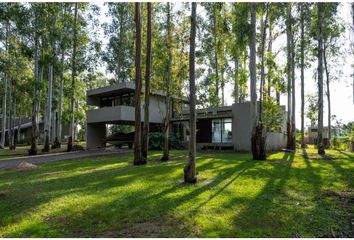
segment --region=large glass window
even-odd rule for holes
[[[212,122],[212,143],[231,143],[232,141],[232,119],[230,118],[226,118],[222,119],[213,119]]]

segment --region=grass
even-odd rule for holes
[[[254,161],[250,159],[250,154],[225,152],[217,153],[198,153],[197,163],[198,173],[198,184],[185,186],[182,182],[184,165],[187,158],[186,151],[171,151],[172,161],[162,163],[158,161],[160,154],[155,152],[150,154],[151,161],[145,166],[132,166],[132,154],[121,154],[114,156],[74,160],[40,165],[37,169],[25,172],[7,171],[0,171],[0,237],[333,237],[354,237],[350,220],[353,216],[353,178],[354,154],[345,152],[327,151],[331,159],[323,160],[317,156],[314,149],[307,149],[307,153],[299,151],[295,154],[277,153],[270,155],[268,161]]]
[[[9,150],[8,148],[2,149],[0,149],[0,161],[3,160],[7,160],[13,158],[23,157],[27,157],[28,155],[28,151],[30,148],[30,146],[16,146],[16,149],[14,150]],[[60,149],[51,149],[50,152],[42,152],[43,146],[44,145],[38,145],[38,155],[42,155],[46,154],[57,153],[66,152],[67,146],[67,144],[63,142]],[[85,147],[85,142],[82,142],[78,143],[74,143]]]

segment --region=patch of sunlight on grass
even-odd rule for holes
[[[339,236],[348,236],[352,230],[349,223],[350,209],[342,200],[327,193],[353,192],[352,180],[354,156],[345,152],[327,151],[335,160],[323,160],[318,157],[315,148],[306,149],[306,157],[301,149],[292,154],[281,152],[271,154],[268,161],[253,161],[248,153],[216,152],[206,152],[198,153],[197,161],[198,183],[194,185],[183,185],[183,169],[188,157],[187,151],[171,151],[171,161],[159,162],[160,152],[151,152],[149,156],[150,162],[144,166],[132,166],[133,154],[125,154],[45,164],[30,172],[0,171],[0,237],[100,237],[104,236],[117,237],[127,236],[154,237],[292,237],[303,236],[316,237],[331,236],[333,231]]]

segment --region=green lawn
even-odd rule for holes
[[[0,161],[3,160],[7,160],[11,158],[26,157],[28,156],[28,151],[30,148],[30,146],[17,146],[15,150],[9,150],[7,146],[5,149],[0,149]],[[42,152],[43,146],[44,145],[38,145],[38,155],[42,155],[46,154],[57,153],[66,152],[67,147],[67,143],[63,143],[60,149],[51,149],[50,152]],[[86,143],[84,142],[74,143],[77,144],[78,144],[84,147],[86,146]]]
[[[158,161],[160,154],[155,152],[149,156],[153,159],[147,166],[132,166],[132,154],[122,154],[114,156],[69,161],[46,164],[29,172],[0,171],[0,237],[188,237],[353,237],[351,222],[353,215],[353,184],[354,154],[345,152],[327,151],[331,157],[325,160],[320,159],[315,153],[315,149],[308,149],[305,158],[299,150],[296,155],[285,153],[277,153],[270,156],[268,161],[252,161],[249,154],[225,152],[215,153],[198,153],[197,164],[199,174],[197,185],[182,185],[183,169],[187,156],[185,151],[175,151],[171,153],[173,161],[162,163]]]

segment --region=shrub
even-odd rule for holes
[[[351,148],[351,143],[350,138],[346,136],[347,137],[335,137],[331,139],[331,147],[332,149],[341,150],[347,150]]]
[[[153,132],[149,134],[149,149],[152,150],[162,150],[163,148],[163,133],[159,132]],[[169,148],[178,150],[185,149],[185,145],[183,139],[183,138],[180,134],[176,133],[170,133],[169,136]]]

